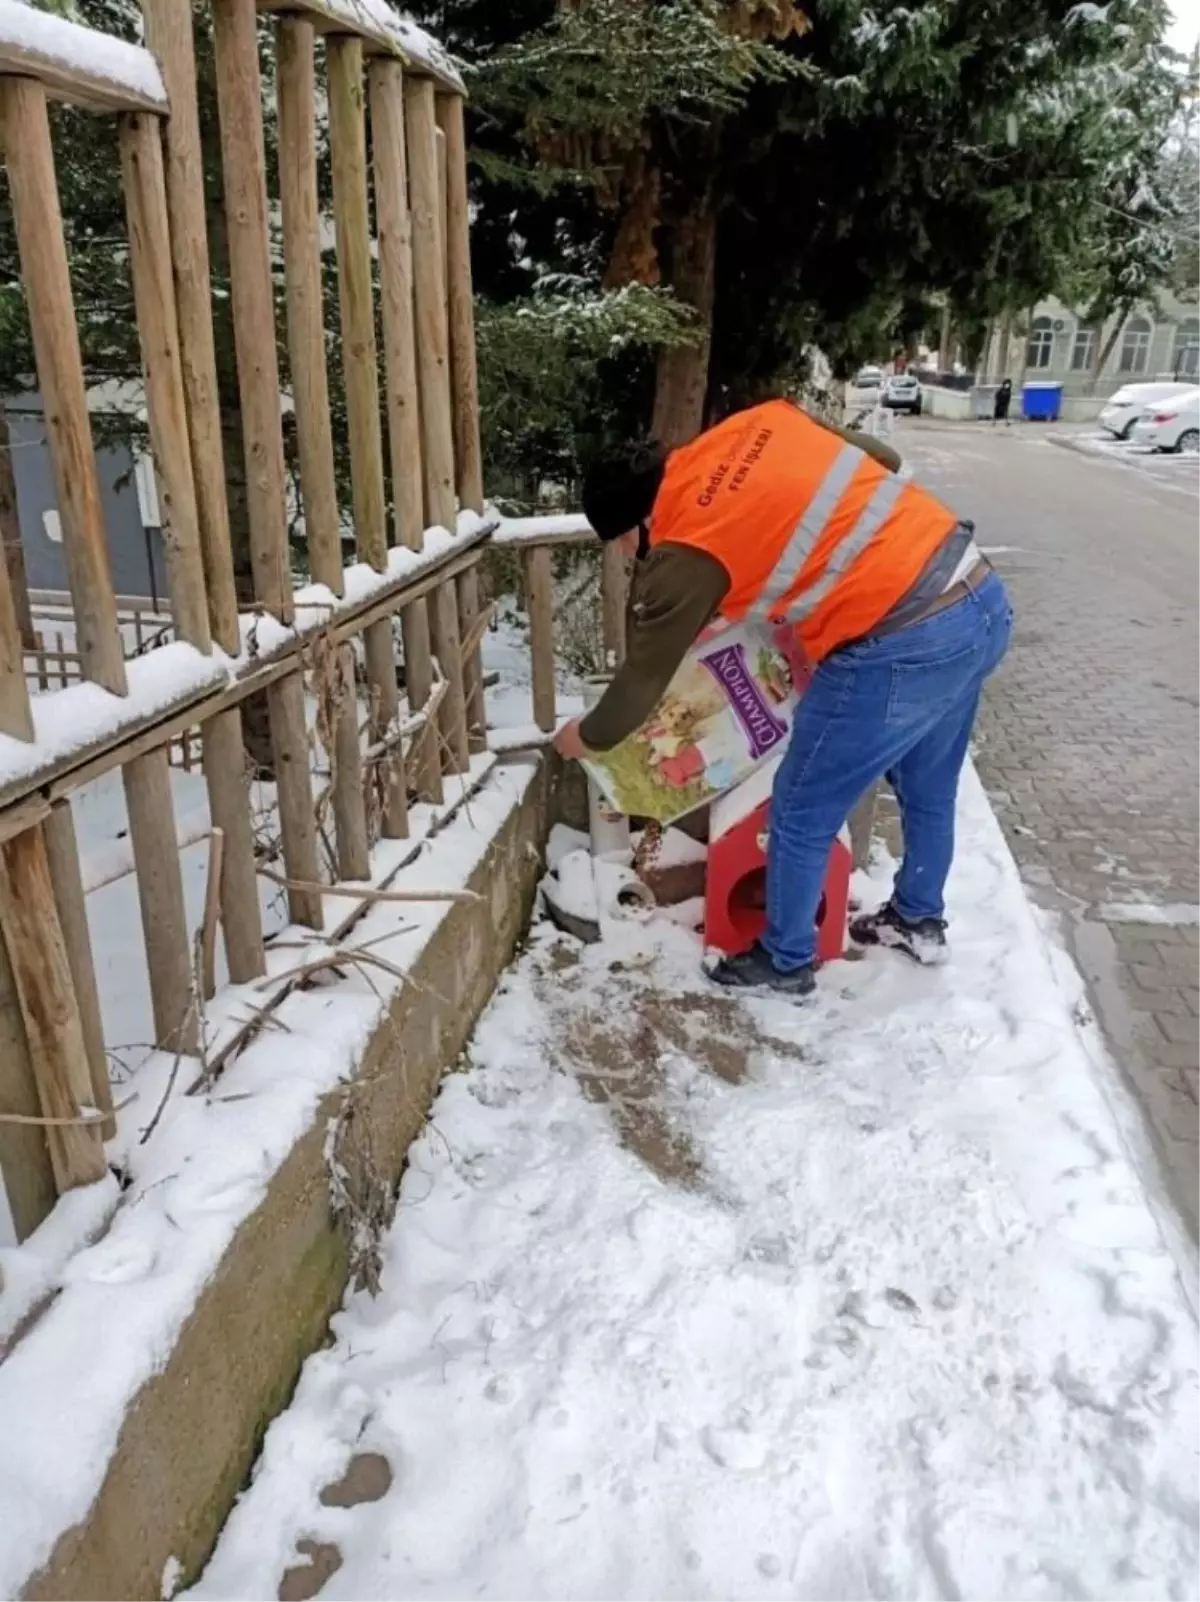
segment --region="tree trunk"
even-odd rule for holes
[[[950,306],[947,304],[943,307],[941,321],[938,357],[938,367],[940,372],[947,373],[951,371],[953,363],[952,330],[952,315]]]
[[[1035,308],[1030,308],[1026,321],[1026,327],[1021,366],[1020,380],[1016,388],[1022,388],[1028,375],[1029,369],[1029,360],[1030,342],[1033,326]]]
[[[37,649],[28,590],[19,518],[7,412],[0,403],[0,534],[22,646],[26,650]]]
[[[1011,312],[1005,312],[1000,323],[997,351],[996,370],[992,376],[1001,381],[1008,375],[1010,345],[1012,326],[1012,316]]]
[[[703,428],[710,356],[715,283],[717,216],[711,195],[705,192],[674,225],[669,245],[667,281],[680,301],[693,307],[698,314],[701,333],[695,343],[661,350],[658,357],[652,427],[653,436],[668,446],[680,446]]]
[[[1090,378],[1091,388],[1093,392],[1116,343],[1122,332],[1132,306],[1125,305],[1119,308],[1109,337],[1102,345],[1098,334],[1097,343],[1097,355]],[[1099,333],[1103,331],[1103,321],[1099,325]]]

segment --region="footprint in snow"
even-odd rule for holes
[[[486,1385],[483,1393],[486,1399],[497,1404],[503,1404],[512,1400],[514,1393],[513,1387],[506,1375],[495,1375]]]
[[[904,1290],[890,1286],[885,1289],[885,1298],[889,1305],[898,1310],[919,1316],[920,1312],[919,1304]]]

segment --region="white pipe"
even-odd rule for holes
[[[588,777],[588,817],[592,856],[596,859],[629,859],[632,849],[629,819],[613,809],[593,779]],[[607,677],[587,678],[583,685],[583,698],[586,711],[590,710],[599,701],[608,682]]]

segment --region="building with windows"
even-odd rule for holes
[[[1078,312],[1053,299],[1040,303],[1023,326],[1017,321],[1009,338],[1006,362],[1000,328],[994,327],[982,367],[989,381],[1008,375],[1015,382],[1041,379],[1063,383],[1067,395],[1106,397],[1123,384],[1160,378],[1200,381],[1200,306],[1163,294],[1158,305],[1138,308],[1122,324],[1093,387],[1093,370],[1097,352],[1098,330],[1085,324]],[[1111,320],[1098,335],[1101,348],[1107,344],[1114,330]]]

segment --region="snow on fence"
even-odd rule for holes
[[[293,924],[322,929],[323,883],[306,714],[312,708],[327,767],[334,879],[368,881],[376,839],[407,839],[409,795],[441,802],[444,774],[463,795],[472,754],[486,745],[479,643],[489,615],[480,605],[476,567],[486,539],[481,476],[461,82],[448,56],[379,0],[305,0],[274,19],[287,328],[312,579],[309,595],[294,594],[290,574],[257,33],[256,0],[211,0],[236,350],[246,448],[255,616],[238,615],[218,412],[190,0],[156,0],[145,7],[146,50],[0,0],[0,127],[71,584],[74,643],[47,656],[43,676],[69,682],[31,700],[6,568],[0,563],[0,1172],[20,1237],[45,1218],[57,1194],[102,1178],[113,1107],[71,799],[91,779],[121,770],[157,1045],[185,1056],[198,1051],[198,1000],[213,983],[213,943],[219,925],[230,980],[248,982],[265,974],[256,849],[244,754],[243,709],[261,691],[267,697],[287,909]],[[130,260],[153,456],[169,509],[168,577],[175,642],[129,665],[112,588],[50,134],[48,103],[59,99],[118,116]],[[315,93],[317,43],[325,53],[357,567],[344,572],[335,496],[318,236]],[[169,748],[198,726],[212,837],[205,923],[193,947],[186,920],[169,772]],[[389,550],[371,262],[376,250],[396,528]],[[359,728],[356,650],[366,666],[366,726]],[[392,617],[403,635],[404,698],[399,688]],[[371,239],[368,185],[373,179],[378,240]]]
[[[0,72],[39,80],[50,97],[98,111],[121,111],[142,109],[165,114],[169,102],[159,67],[150,51],[115,38],[19,0],[0,0]]]

